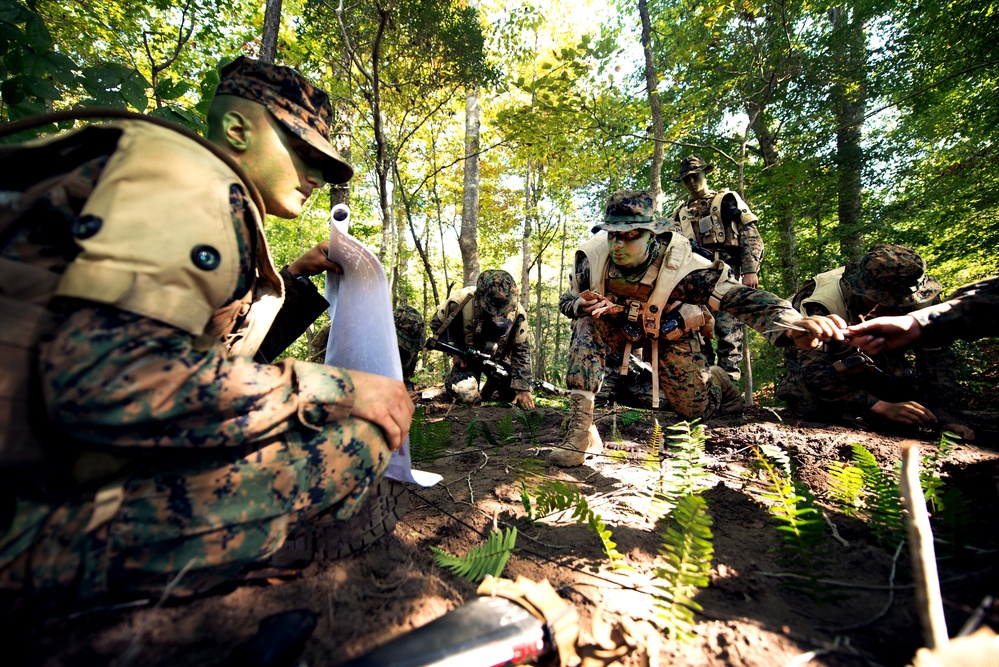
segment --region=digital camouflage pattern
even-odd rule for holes
[[[880,400],[895,402],[915,400],[934,413],[941,424],[964,423],[950,411],[957,406],[958,396],[955,355],[948,347],[915,349],[915,364],[908,357],[904,350],[891,351],[868,357],[848,343],[827,342],[819,350],[800,350],[792,347],[785,350],[785,373],[778,383],[776,390],[777,397],[785,401],[791,410],[802,417],[814,419],[834,419],[870,416],[870,408]],[[829,315],[828,310],[820,304],[800,305],[814,293],[816,283],[811,279],[792,299],[792,303],[802,308],[805,315]],[[860,297],[847,299],[847,324],[858,324],[870,309]]]
[[[873,247],[857,260],[848,263],[842,276],[853,295],[865,297],[885,307],[897,310],[911,309],[926,304],[942,292],[942,286],[936,278],[927,274],[925,261],[911,248],[893,244],[880,244]]]
[[[688,419],[710,417],[718,408],[722,401],[720,385],[712,381],[709,362],[695,340],[681,339],[673,342],[660,341],[659,358],[660,388],[674,410]],[[599,392],[604,378],[605,362],[609,354],[621,354],[625,345],[616,319],[581,316],[576,313],[578,297],[567,289],[560,298],[560,312],[574,320],[566,385],[570,389]],[[789,324],[801,317],[788,302],[769,292],[737,286],[721,299],[721,310],[730,313],[758,331],[772,343],[783,346],[792,343],[784,331],[771,331],[777,323]],[[671,294],[668,300],[697,305],[707,304],[720,275],[719,269],[695,270],[683,278]],[[591,283],[589,262],[583,253],[578,253],[574,269],[580,289],[587,289]]]
[[[738,230],[737,245],[717,247],[721,259],[731,266],[737,277],[747,273],[758,273],[764,256],[764,243],[755,222],[742,224],[742,214],[734,196],[730,193],[721,199],[721,219],[727,231],[733,227]],[[698,220],[709,215],[712,201],[718,192],[710,189],[704,197],[688,200],[685,204],[692,220]],[[696,224],[693,227],[694,236],[692,240],[703,246],[703,239]],[[673,218],[675,224],[679,223],[679,208]]]
[[[655,234],[664,233],[669,227],[655,214],[655,205],[650,192],[646,191],[623,190],[612,193],[608,199],[605,209],[604,221],[592,227],[591,232],[596,233],[601,230],[610,231],[626,231],[643,229],[651,231]]]
[[[511,274],[503,270],[487,270],[480,273],[476,282],[474,301],[477,307],[494,317],[508,317],[517,298],[517,289],[516,284]]]
[[[990,278],[960,288],[953,293],[948,301],[910,313],[921,326],[921,339],[919,345],[923,347],[947,344],[959,338],[966,340],[976,340],[983,337],[992,337],[999,336],[999,278]]]
[[[403,372],[403,380],[409,384],[417,366],[419,352],[423,349],[425,340],[425,324],[420,312],[410,306],[399,306],[394,311],[394,320]]]
[[[199,337],[139,315],[77,299],[54,303],[55,323],[39,344],[38,376],[49,432],[42,434],[54,452],[43,468],[19,477],[6,476],[0,492],[15,512],[0,539],[0,594],[53,611],[93,603],[108,597],[162,594],[166,583],[179,580],[177,591],[201,591],[268,557],[307,522],[340,522],[355,514],[386,471],[390,453],[382,432],[369,422],[350,417],[355,389],[346,370],[289,359],[271,366],[225,352],[228,333],[239,329],[244,303],[255,287],[253,224],[245,193],[237,187],[230,192],[230,210],[241,258],[239,280],[230,298]],[[4,240],[3,257],[57,271],[74,257],[70,227],[100,174],[104,158],[85,164],[60,181],[42,215],[25,218],[23,229]],[[118,491],[121,502],[104,502]]]
[[[330,125],[332,110],[327,93],[311,84],[298,72],[291,68],[261,62],[241,55],[222,69],[215,95],[234,95],[262,104],[291,132],[321,152],[325,157],[323,164],[323,178],[328,183],[345,183],[353,176],[353,169],[332,147],[330,141]]]
[[[714,337],[714,350],[710,341],[705,340],[704,346],[709,362],[722,368],[735,383],[741,379],[741,363],[743,355],[744,333],[742,323],[729,313],[721,311],[715,314]]]
[[[714,165],[707,163],[701,155],[697,154],[691,154],[681,160],[680,164],[679,173],[674,177],[673,181],[679,183],[686,176],[693,173],[702,172],[707,174],[714,170]]]

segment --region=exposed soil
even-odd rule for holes
[[[302,657],[309,666],[333,666],[434,619],[475,596],[475,585],[435,565],[430,545],[461,555],[482,542],[494,522],[519,528],[518,548],[505,568],[505,576],[547,580],[578,609],[584,629],[597,609],[655,622],[651,591],[663,527],[650,524],[646,502],[637,491],[649,489],[655,473],[639,463],[640,452],[592,457],[583,468],[544,470],[546,477],[578,483],[595,512],[601,515],[634,573],[613,572],[596,536],[567,516],[553,515],[535,526],[525,521],[517,470],[524,458],[541,457],[559,438],[565,411],[554,407],[539,408],[545,417],[533,440],[511,407],[456,408],[431,401],[427,418],[449,423],[452,443],[442,458],[416,466],[443,474],[442,484],[411,493],[410,509],[394,531],[358,555],[310,566],[296,576],[264,577],[219,594],[147,608],[108,611],[51,621],[27,639],[26,665],[212,665],[222,663],[238,643],[253,635],[261,618],[285,610],[310,609],[320,617]],[[711,584],[695,598],[702,607],[691,643],[664,640],[660,665],[767,667],[787,664],[811,651],[795,665],[906,665],[922,642],[911,586],[909,555],[878,546],[868,525],[835,509],[829,497],[825,470],[830,460],[849,461],[851,443],[862,443],[886,469],[897,461],[901,435],[877,433],[859,426],[784,421],[782,411],[754,407],[740,417],[712,419],[707,425],[711,476],[704,493],[713,522],[714,554]],[[985,595],[999,592],[996,563],[999,460],[996,414],[977,414],[978,441],[957,446],[944,465],[944,481],[968,497],[971,523],[958,546],[939,545],[939,569],[949,629],[954,636]],[[757,485],[746,483],[755,444],[779,444],[790,451],[800,478],[816,493],[832,528],[826,531],[817,599],[785,587],[794,568],[780,558],[781,538]],[[643,418],[625,426],[622,411],[598,410],[599,429],[608,443],[616,421],[622,443],[637,447],[648,440],[656,416],[664,426],[677,420],[671,413],[643,413]],[[465,446],[468,423],[475,418],[496,428],[505,415],[511,415],[519,439],[496,450],[480,439],[471,449]],[[985,623],[999,630],[999,614],[994,608],[986,614]],[[936,436],[926,431],[920,438],[930,447]]]

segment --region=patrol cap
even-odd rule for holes
[[[425,323],[419,312],[411,306],[399,306],[394,311],[394,318],[398,347],[410,353],[417,353],[423,349]]]
[[[516,285],[511,274],[504,270],[487,270],[480,273],[477,279],[474,298],[475,304],[492,317],[502,317],[512,310],[517,291]]]
[[[612,231],[648,230],[658,235],[668,230],[668,225],[656,215],[654,201],[650,192],[642,191],[623,190],[612,193],[607,201],[603,222],[592,227],[590,233],[596,233],[601,230]]]
[[[678,175],[672,180],[679,183],[687,175],[698,172],[702,172],[706,174],[711,172],[714,168],[714,164],[708,164],[700,154],[691,154],[681,160]]]
[[[843,278],[854,294],[868,298],[884,307],[901,310],[921,305],[933,299],[943,290],[936,278],[927,274],[924,260],[911,248],[893,244],[880,244],[873,247],[857,260],[849,262],[844,271]]]
[[[345,183],[353,176],[353,169],[332,147],[330,141],[330,125],[332,110],[327,93],[313,85],[294,69],[262,62],[241,56],[221,69],[219,83],[214,94],[238,96],[264,105],[288,130],[324,155],[322,170],[324,180],[329,183]]]

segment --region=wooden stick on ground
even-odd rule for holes
[[[919,449],[917,441],[908,440],[901,443],[902,456],[901,493],[908,515],[906,523],[914,573],[916,601],[926,647],[931,650],[946,647],[949,641],[944,614],[935,557],[933,538],[924,496],[919,482]]]

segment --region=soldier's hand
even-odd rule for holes
[[[513,405],[517,406],[525,410],[534,409],[535,405],[531,391],[526,390],[522,390],[517,392],[512,401]]]
[[[973,429],[962,424],[952,423],[941,425],[941,431],[949,431],[953,433],[963,440],[970,441],[974,440],[976,435]]]
[[[330,271],[341,276],[343,272],[339,264],[328,259],[329,241],[323,241],[304,253],[288,267],[292,274],[298,276],[314,276],[326,271]]]
[[[891,403],[884,401],[879,401],[870,408],[871,412],[894,422],[916,425],[931,425],[937,422],[936,416],[928,409],[915,401],[908,401],[896,403]]]
[[[754,289],[758,289],[759,285],[758,274],[754,272],[755,273],[746,273],[741,276],[741,280],[742,284],[746,286]]]
[[[455,355],[451,355],[452,366],[457,369],[464,369],[466,365],[462,357]]]
[[[908,347],[920,339],[922,331],[920,325],[911,315],[902,316],[878,317],[848,328],[848,332],[851,337],[850,343],[870,355],[893,349]]]
[[[409,431],[415,407],[403,382],[379,375],[355,370],[348,370],[354,386],[354,399],[351,415],[370,421],[383,430],[390,450],[395,451],[401,447]]]
[[[796,346],[800,349],[816,349],[821,343],[834,340],[842,342],[845,338],[844,334],[848,324],[836,314],[828,316],[811,316],[793,322],[793,326],[799,329],[790,329],[789,331]]]

